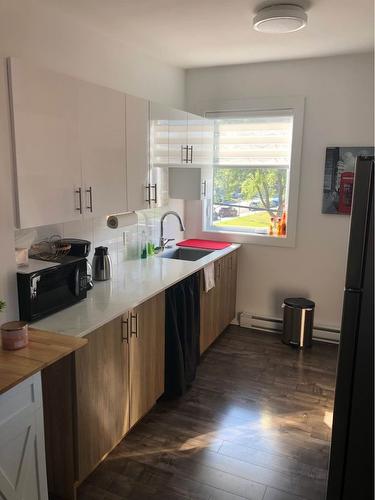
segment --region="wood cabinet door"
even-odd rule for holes
[[[229,293],[228,280],[228,256],[225,256],[218,261],[218,270],[220,287],[219,292],[219,302],[218,319],[219,323],[218,334],[219,336],[227,326],[228,308]]]
[[[228,310],[228,325],[235,318],[236,314],[236,304],[237,282],[238,255],[238,251],[234,251],[228,255],[229,271],[228,269],[229,283],[229,287]]]
[[[150,177],[149,150],[149,101],[134,96],[126,95],[126,154],[127,190],[128,210],[132,211],[146,209],[150,207],[151,197],[155,194],[149,191]]]
[[[201,285],[200,308],[200,352],[201,354],[207,350],[207,349],[215,339],[217,335],[216,306],[217,285],[215,282],[215,287],[207,292],[204,289],[204,274],[202,270],[201,277]]]
[[[130,423],[131,427],[151,409],[164,391],[164,370],[165,348],[165,294],[162,292],[139,306],[130,312],[129,321],[130,372]]]
[[[76,428],[78,463],[78,480],[82,481],[96,466],[107,453],[119,442],[129,429],[129,352],[121,316],[88,335],[88,346],[76,353],[76,409],[77,413]]]
[[[84,203],[85,215],[101,216],[127,211],[126,172],[125,104],[125,94],[114,90],[85,82],[79,82],[79,118],[81,157],[84,185]]]
[[[79,208],[79,198],[76,192],[82,184],[78,131],[78,85],[75,79],[46,70],[40,69],[27,62],[12,58],[9,62],[11,106],[13,117],[13,131],[16,172],[16,183],[18,210],[18,227],[25,228],[76,220],[82,217]]]
[[[236,304],[237,264],[237,252],[233,252],[225,256],[215,262],[215,287],[207,293],[204,290],[204,277],[202,271],[201,280],[201,298],[200,302],[201,310],[200,352],[202,354],[223,331],[228,326],[235,316]]]

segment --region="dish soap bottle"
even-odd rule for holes
[[[141,259],[143,259],[147,258],[147,242],[146,235],[145,231],[142,231],[141,240]]]

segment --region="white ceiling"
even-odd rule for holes
[[[53,1],[58,8],[80,20],[111,36],[135,45],[149,55],[168,63],[186,68],[195,67],[312,57],[368,51],[373,48],[373,0],[306,0],[288,1],[305,7],[308,13],[308,26],[304,30],[289,34],[275,35],[256,32],[252,29],[252,17],[257,8],[273,3],[288,3],[287,1],[225,0],[47,0],[50,5]]]

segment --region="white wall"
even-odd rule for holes
[[[299,295],[309,297],[316,301],[316,324],[334,326],[340,326],[349,225],[349,216],[321,215],[322,190],[325,152],[326,146],[373,146],[374,129],[373,118],[373,60],[370,54],[282,62],[187,70],[187,108],[194,113],[212,110],[223,101],[259,97],[306,96],[296,248],[284,248],[256,245],[244,245],[240,253],[240,267],[237,302],[237,310],[276,316],[281,316],[280,305],[284,296]],[[196,224],[200,216],[198,203],[190,203],[186,206],[188,235],[198,236],[200,229]]]
[[[8,103],[5,63],[5,56],[15,56],[30,60],[40,65],[66,74],[152,100],[159,101],[178,108],[184,108],[185,89],[185,71],[149,58],[131,45],[125,45],[77,21],[73,18],[60,13],[58,9],[40,0],[0,0],[0,263],[0,299],[5,299],[7,303],[7,311],[0,316],[0,325],[5,319],[17,318],[16,281],[14,255],[13,195],[11,180],[12,171]],[[183,211],[183,205],[180,201],[174,208]]]

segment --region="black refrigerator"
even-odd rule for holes
[[[374,157],[358,157],[355,178],[344,299],[334,408],[330,462],[327,495],[327,500],[374,500],[374,470],[373,466],[374,446],[374,375],[373,371],[374,361],[374,230],[373,201]]]

